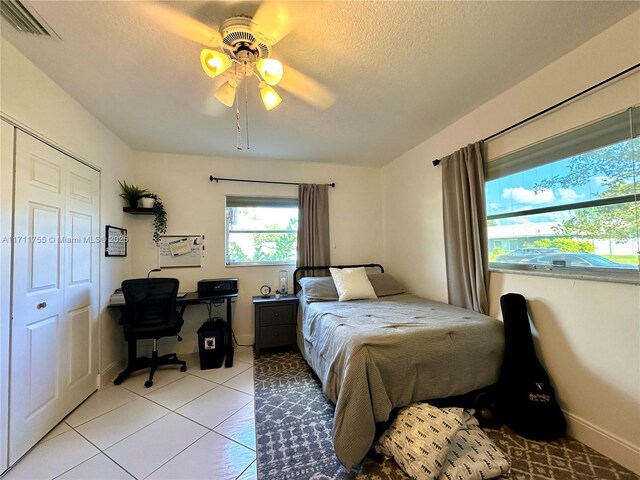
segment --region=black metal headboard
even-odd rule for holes
[[[296,294],[300,291],[301,287],[298,280],[308,275],[304,275],[304,272],[308,272],[320,270],[327,270],[327,272],[329,268],[355,268],[359,267],[372,268],[378,268],[382,274],[384,271],[384,267],[379,264],[359,264],[355,265],[342,265],[320,266],[303,266],[296,269],[293,274],[294,293]]]

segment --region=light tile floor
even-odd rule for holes
[[[237,347],[232,368],[200,370],[198,354],[180,355],[188,364],[188,371],[182,374],[177,367],[157,370],[152,388],[143,388],[149,370],[138,371],[119,386],[110,386],[96,392],[61,422],[6,474],[3,480],[71,479],[83,480],[98,479],[110,480],[127,479],[181,479],[256,480],[254,407],[253,400],[253,353],[249,347]]]

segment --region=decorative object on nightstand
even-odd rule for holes
[[[278,299],[270,297],[266,298],[259,296],[252,297],[254,308],[255,339],[254,354],[257,359],[260,356],[261,350],[265,348],[290,346],[294,349],[297,349],[296,338],[296,323],[298,302],[298,298],[294,295],[286,295]]]
[[[266,284],[261,286],[260,291],[262,295],[262,297],[266,298],[269,297],[269,296],[271,292],[271,287],[268,285]]]
[[[286,270],[280,270],[279,273],[279,285],[278,289],[282,295],[286,295],[288,291],[288,271]]]
[[[275,294],[275,298],[277,299],[281,299],[280,298],[281,295],[279,290],[276,290]]]

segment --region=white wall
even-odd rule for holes
[[[130,177],[132,173],[131,158],[132,150],[25,57],[11,44],[3,38],[0,45],[1,71],[0,111],[6,116],[64,149],[101,169],[101,232],[104,233],[104,224],[127,227],[129,219],[122,211],[122,202],[118,195],[120,190],[117,179]],[[112,381],[122,364],[124,341],[114,313],[106,310],[110,295],[123,279],[130,276],[131,266],[131,257],[121,258],[105,258],[101,252],[100,318],[99,325],[100,347],[99,369],[102,383]],[[5,208],[3,196],[3,216]]]
[[[253,309],[250,296],[259,295],[260,285],[271,284],[273,292],[277,288],[278,272],[282,267],[274,266],[239,267],[225,267],[224,237],[225,227],[224,207],[226,195],[250,195],[297,196],[297,187],[293,186],[228,182],[210,183],[209,176],[310,183],[336,183],[336,188],[329,188],[331,251],[331,263],[363,263],[378,262],[382,259],[381,188],[380,169],[309,163],[300,163],[146,153],[135,153],[133,181],[159,195],[162,199],[168,214],[168,234],[205,234],[205,256],[202,268],[165,269],[161,275],[176,276],[181,282],[181,290],[195,290],[199,279],[235,277],[239,278],[239,294],[233,317],[235,334],[240,344],[251,344],[253,340]],[[145,276],[150,269],[157,266],[157,250],[152,239],[152,217],[139,216],[130,220],[130,245],[134,276]],[[189,333],[198,328],[207,315],[204,305],[187,308],[182,343],[174,346],[180,352],[197,352],[196,336]],[[225,317],[222,306],[218,316]],[[293,291],[290,273],[290,291]],[[295,266],[287,268],[292,273]]]
[[[492,315],[499,315],[499,297],[506,292],[519,292],[529,299],[532,317],[538,328],[542,358],[556,386],[560,402],[568,417],[571,434],[640,474],[640,288],[636,286],[493,272],[491,276],[490,297]],[[474,111],[384,167],[382,175],[385,259],[386,266],[417,293],[442,301],[447,300],[444,252],[440,170],[432,166],[431,161],[496,132],[627,68],[640,62],[640,12],[636,12],[575,50]],[[635,79],[631,87],[609,89],[611,112],[640,101],[640,83]],[[525,144],[536,141],[541,131],[523,130],[509,137]],[[576,109],[577,125],[598,115],[587,102],[587,109]]]

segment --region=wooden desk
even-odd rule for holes
[[[233,366],[233,359],[234,353],[232,327],[232,299],[236,298],[238,294],[230,294],[211,296],[199,296],[197,292],[187,292],[185,296],[176,299],[176,304],[179,309],[179,312],[182,316],[189,305],[226,302],[226,315],[227,331],[225,337],[226,342],[225,361],[225,367],[229,368]],[[134,362],[137,357],[136,341],[129,342],[128,355],[129,362]],[[116,308],[122,310],[125,306],[125,302],[122,303],[110,304],[108,308]]]

